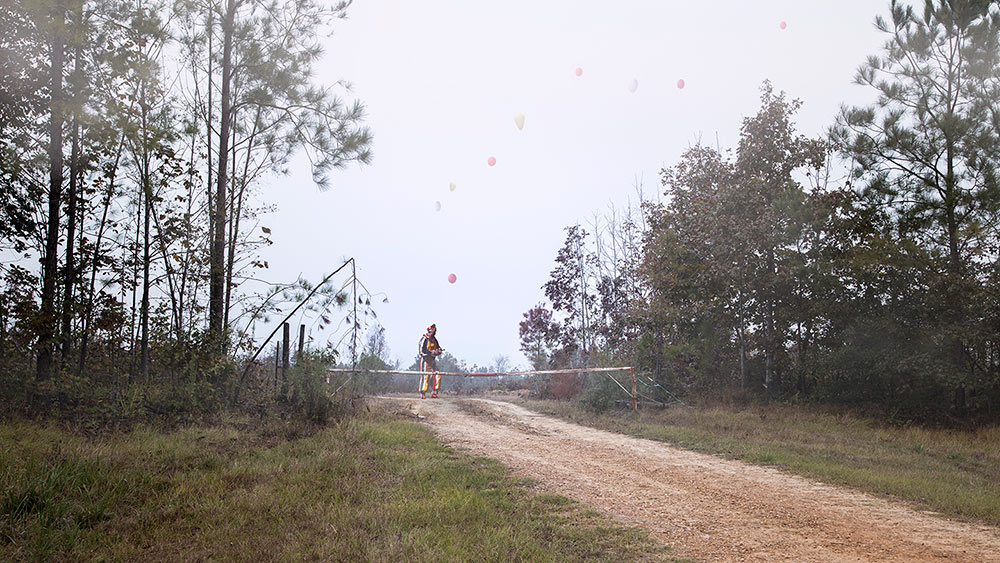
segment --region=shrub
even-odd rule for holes
[[[585,392],[581,394],[580,403],[586,408],[597,413],[601,413],[609,409],[614,406],[616,400],[626,397],[620,388],[608,377],[602,373],[590,373],[591,379]]]
[[[573,398],[578,395],[581,389],[583,376],[575,373],[567,374],[553,374],[549,391],[552,398],[559,400],[568,400]]]
[[[332,414],[332,404],[326,379],[326,370],[332,360],[330,356],[322,352],[312,351],[305,351],[288,371],[287,376],[287,381],[289,385],[287,400],[296,410],[301,409],[309,420],[319,423],[325,423]]]

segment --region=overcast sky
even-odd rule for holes
[[[501,353],[520,366],[528,365],[519,350],[518,327],[522,314],[539,301],[568,225],[583,223],[610,204],[625,205],[640,177],[647,192],[662,191],[658,171],[675,163],[684,149],[699,141],[733,147],[742,119],[757,112],[763,80],[805,103],[795,119],[802,134],[822,136],[842,103],[868,103],[873,93],[852,83],[855,71],[868,55],[879,53],[885,38],[872,26],[875,15],[887,13],[888,0],[684,1],[423,0],[357,0],[330,40],[317,81],[348,80],[367,109],[367,121],[374,134],[374,158],[371,166],[352,165],[333,176],[331,189],[321,193],[311,181],[306,164],[300,161],[289,177],[268,181],[262,195],[279,207],[261,221],[272,230],[275,244],[264,251],[272,281],[290,281],[300,274],[315,283],[351,255],[358,260],[359,277],[372,292],[385,292],[390,302],[372,301],[394,357],[406,367],[413,361],[420,336],[428,324],[436,322],[441,346],[468,363],[488,364]],[[337,332],[313,329],[314,343],[320,345]],[[523,131],[514,125],[517,112],[525,115]]]

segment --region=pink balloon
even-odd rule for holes
[[[575,75],[578,77],[582,76],[583,72],[582,68],[577,67],[575,71]]]
[[[786,30],[787,25],[785,21],[781,21],[779,25],[780,29],[784,30],[785,28]]]
[[[682,89],[685,87],[685,83],[683,79],[681,79],[677,81],[677,88]]]
[[[450,283],[454,284],[457,280],[457,276],[456,275],[452,273],[453,274],[449,274],[447,280],[448,278],[449,283]]]
[[[488,165],[492,167],[493,166],[496,164],[496,158],[492,156],[488,158]]]

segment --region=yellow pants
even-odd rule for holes
[[[430,384],[434,392],[438,391],[440,383],[440,376],[436,368],[436,363],[433,357],[425,357],[421,356],[419,364],[420,372],[433,372],[433,374],[420,374],[419,388],[421,393],[426,393]]]

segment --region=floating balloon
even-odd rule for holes
[[[575,75],[578,77],[582,76],[583,72],[582,68],[577,67],[575,71]]]
[[[629,89],[630,93],[634,93],[636,92],[638,87],[638,83],[637,79],[633,79],[630,83],[629,85]]]
[[[676,84],[678,89],[683,89],[685,86],[685,82],[683,79],[679,79]]]
[[[492,156],[488,158],[488,165],[492,167],[493,166],[496,164],[496,158]]]
[[[785,21],[781,21],[779,25],[780,29],[784,30],[785,28],[786,30],[787,25]]]
[[[514,116],[514,120],[516,125],[519,130],[523,130],[524,122],[525,118],[524,114],[520,113],[516,113]]]
[[[453,274],[449,274],[447,280],[448,278],[449,283],[453,284],[456,283],[457,279],[457,277],[456,275],[452,273]]]
[[[451,182],[449,186],[449,190],[453,192],[456,188],[457,187],[455,182]]]
[[[435,207],[436,211],[440,211],[442,207],[440,200],[435,202]]]

